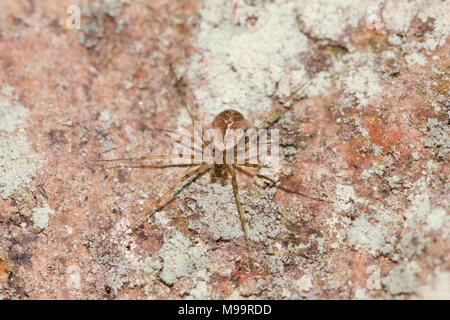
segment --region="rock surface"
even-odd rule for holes
[[[449,177],[450,3],[443,1],[372,0],[320,1],[169,0],[25,1],[3,0],[0,9],[0,299],[145,299],[168,298],[225,299],[229,298],[300,299],[450,298]],[[108,168],[95,160],[168,153],[173,141],[160,130],[188,128],[191,121],[169,73],[169,61],[184,78],[197,111],[207,121],[227,107],[241,111],[253,125],[265,118],[274,103],[288,95],[307,79],[312,82],[305,93],[272,127],[280,131],[284,170],[293,174],[281,182],[287,188],[330,200],[322,202],[261,184],[242,174],[238,177],[252,248],[248,254],[231,185],[212,184],[207,174],[183,186],[171,201],[152,214],[141,229],[129,233],[129,224],[145,214],[150,205],[181,177],[186,168],[144,169]]]

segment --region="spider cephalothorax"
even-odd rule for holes
[[[242,159],[244,156],[245,140],[242,140],[247,132],[249,126],[243,115],[239,111],[228,109],[215,116],[209,129],[204,132],[204,139],[207,144],[205,152],[206,157],[210,156],[214,165],[230,165],[237,162],[239,153]],[[238,150],[238,145],[240,146],[242,150]]]
[[[228,109],[220,113],[216,116],[214,118],[211,125],[212,128],[220,131],[225,139],[228,131],[233,130],[233,131],[246,130],[249,128],[249,124],[241,113],[237,111],[232,109]]]

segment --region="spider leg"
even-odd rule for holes
[[[192,105],[188,99],[186,94],[186,90],[183,88],[182,84],[182,80],[177,76],[175,72],[172,64],[170,62],[169,66],[170,72],[175,79],[175,85],[183,101],[183,102],[188,109],[192,117],[194,126],[194,130],[199,134],[202,139],[203,136],[203,123],[196,113]],[[201,129],[196,126],[196,122],[201,124]],[[204,142],[202,142],[204,148]]]
[[[306,194],[296,190],[292,190],[282,186],[276,184],[276,181],[275,181],[269,177],[266,176],[258,173],[252,173],[244,169],[239,167],[240,166],[233,165],[235,169],[251,177],[257,176],[261,177],[270,181],[274,184],[275,187],[288,193],[291,193],[299,195],[306,198],[320,202],[332,203],[333,202],[326,199],[320,198],[319,198]],[[296,180],[292,178],[278,172],[274,171],[274,173],[281,175],[285,178],[289,178],[294,180]],[[239,165],[242,166],[244,165]]]
[[[133,223],[131,225],[129,229],[133,231],[139,228],[146,220],[156,206],[162,201],[174,192],[178,186],[179,186],[190,177],[197,175],[206,171],[210,169],[211,167],[210,165],[204,164],[199,167],[187,173],[172,187],[158,199],[147,209],[147,213],[146,213],[139,219]]]
[[[264,169],[276,174],[282,177],[287,178],[288,178],[288,176],[273,169],[266,167],[263,166],[259,164],[243,163],[245,164],[238,164],[239,166],[250,167],[261,169]],[[254,175],[258,175],[262,176],[263,175],[257,174]],[[236,169],[239,167],[235,166]]]
[[[334,203],[332,201],[319,197],[317,197],[301,192],[297,190],[293,190],[289,188],[285,187],[281,185],[275,185],[276,187],[285,192],[299,195],[305,198],[306,198],[320,202],[330,203]],[[290,179],[292,181],[297,181],[299,184],[300,182],[300,181],[291,177],[287,178]]]
[[[249,135],[245,135],[240,139],[238,143],[241,143],[243,139],[250,139],[250,140],[254,139],[258,137],[260,133],[262,128],[267,124],[271,125],[277,118],[276,116],[280,116],[284,114],[288,109],[284,109],[284,107],[300,93],[304,89],[310,86],[311,81],[307,81],[299,87],[289,96],[282,102],[277,104],[273,109],[267,118],[258,125]]]
[[[175,72],[172,64],[170,62],[169,66],[170,72],[175,79],[175,85],[180,93],[181,96],[184,103],[190,112],[190,113],[195,121],[201,122],[201,120],[197,115],[192,105],[186,96],[186,92],[182,85],[182,80],[177,76]]]
[[[191,142],[193,142],[193,147],[192,145],[190,146],[186,144],[184,140],[176,143],[178,143],[183,146],[190,149],[190,151],[195,152],[197,152],[201,154],[203,153],[203,149],[201,145],[195,144],[198,143],[196,139],[195,141],[194,138],[191,138]]]
[[[182,132],[176,131],[178,130],[164,129],[157,128],[153,130],[164,132],[162,133],[164,133],[173,139],[178,139],[182,137],[185,138],[189,139],[193,143],[194,147],[202,146],[204,142],[202,140],[202,136],[196,136],[189,133],[187,134]]]
[[[139,169],[147,169],[151,168],[155,169],[159,168],[178,167],[188,167],[197,166],[202,164],[204,163],[182,163],[178,164],[174,164],[158,165],[120,165],[105,167],[107,169],[120,169],[124,168]]]
[[[236,176],[236,172],[234,168],[234,166],[229,166],[232,178],[232,183],[235,196],[238,206],[238,210],[239,210],[242,227],[243,229],[246,242],[247,248],[250,252],[250,241],[249,241],[247,228],[245,220],[244,213],[241,203],[239,195],[239,191]]]
[[[291,101],[304,89],[310,86],[311,82],[312,81],[307,81],[300,86],[289,96],[283,101],[282,102],[277,104],[270,113],[268,117],[263,121],[253,130],[249,136],[244,135],[240,140],[238,143],[240,143],[242,139],[246,139],[247,137],[251,139],[254,139],[255,134],[258,135],[261,131],[262,128],[267,124],[271,125],[277,118],[276,116],[280,116],[284,114],[287,110],[287,109],[283,110],[286,105]]]
[[[193,144],[195,150],[195,147],[201,147],[203,143],[203,142],[200,135],[200,137],[190,135],[184,134],[175,130],[156,128],[158,129],[154,129],[154,130],[163,132],[173,139],[176,139],[182,137],[190,139],[190,140]]]
[[[167,159],[171,160],[178,159],[178,160],[183,159],[188,159],[188,157],[182,157],[178,155],[159,155],[155,156],[145,156],[133,158],[126,158],[104,159],[98,159],[95,161],[100,162],[105,162],[126,161],[131,161],[150,160],[162,160]],[[181,165],[199,165],[204,164],[204,161],[200,162],[202,163],[194,162],[188,163],[184,163]],[[196,160],[191,154],[191,158],[190,156],[191,161],[195,161]],[[207,158],[203,158],[203,160],[212,160],[212,159]],[[128,166],[132,168],[134,166]],[[117,166],[115,167],[119,167],[121,166]]]
[[[277,115],[281,116],[283,114],[288,110],[283,110],[284,107],[299,94],[302,90],[303,89],[307,88],[312,83],[309,81],[307,81],[298,88],[280,104],[279,104],[273,109],[268,117],[256,128],[256,132],[259,132],[266,124],[270,124],[275,120]]]
[[[97,159],[96,161],[100,162],[104,162],[123,161],[129,161],[148,160],[153,160],[170,159],[179,158],[179,156],[171,155],[152,155],[150,156],[146,156],[131,158],[126,158],[106,159]]]

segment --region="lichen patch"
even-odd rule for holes
[[[199,212],[199,214],[189,218],[189,228],[192,230],[203,231],[210,235],[213,240],[230,240],[244,236],[235,197],[231,185],[223,186],[219,184],[205,185],[197,184],[193,184],[179,194],[179,199],[195,200],[194,212]],[[249,240],[256,242],[265,242],[276,237],[284,228],[278,218],[282,208],[273,201],[274,192],[270,190],[265,190],[260,194],[257,195],[241,189],[240,194],[248,230]]]
[[[12,132],[22,125],[24,119],[27,115],[27,110],[18,104],[12,104],[7,100],[3,100],[2,101],[0,97],[0,131]]]
[[[44,206],[40,207],[33,208],[32,213],[33,211],[32,218],[35,227],[39,228],[40,229],[44,229],[48,226],[49,220],[50,215],[54,215],[54,211],[50,209],[50,208],[47,202],[44,202]]]
[[[32,179],[39,167],[37,156],[33,151],[26,140],[22,137],[11,136],[7,137],[0,135],[0,189],[1,197],[5,200],[10,197],[15,193],[20,193],[26,190],[30,186]]]
[[[226,0],[205,1],[204,6],[200,11],[202,21],[197,41],[200,53],[192,57],[188,74],[190,80],[193,84],[201,78],[206,85],[194,88],[194,95],[202,110],[210,117],[228,108],[237,108],[245,116],[256,107],[261,110],[269,110],[272,105],[272,101],[269,97],[276,92],[280,96],[287,96],[294,87],[299,86],[305,79],[305,68],[298,59],[299,54],[308,49],[307,37],[299,30],[296,19],[295,6],[293,2],[266,3],[253,6],[247,5],[242,2],[234,11],[230,9],[230,2]],[[258,17],[254,23],[247,23],[251,17]]]

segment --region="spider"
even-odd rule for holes
[[[175,86],[191,116],[194,126],[194,137],[183,136],[188,138],[188,143],[184,139],[184,146],[194,152],[188,152],[187,156],[182,154],[152,155],[134,158],[102,159],[102,162],[176,159],[177,160],[184,159],[185,162],[176,162],[175,166],[181,166],[196,167],[186,173],[183,177],[152,204],[140,218],[133,222],[127,230],[135,231],[144,223],[158,205],[171,196],[179,186],[188,179],[211,172],[213,182],[219,180],[224,184],[230,176],[233,189],[247,248],[249,251],[251,246],[243,209],[239,194],[239,189],[237,181],[237,172],[253,177],[258,176],[267,180],[279,189],[297,194],[317,201],[330,202],[325,199],[318,198],[302,193],[296,190],[290,190],[278,184],[276,180],[265,174],[259,173],[255,174],[248,171],[247,168],[262,169],[281,177],[289,178],[285,175],[261,162],[259,149],[252,148],[256,143],[260,149],[262,144],[258,144],[262,132],[269,127],[287,110],[286,106],[306,88],[311,83],[307,81],[300,86],[283,101],[276,103],[270,112],[268,117],[256,127],[251,129],[246,119],[239,111],[231,109],[226,110],[215,116],[209,128],[213,132],[203,129],[203,122],[197,114],[187,96],[182,79],[177,76],[172,65],[169,64],[170,75],[175,79]],[[155,166],[142,164],[138,165],[121,165],[108,168],[155,168]],[[264,146],[272,147],[271,141],[266,141]],[[201,141],[195,139],[196,132]],[[200,151],[200,158],[195,157]],[[162,130],[167,132],[174,133],[174,131]]]

